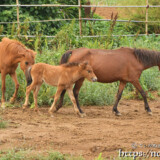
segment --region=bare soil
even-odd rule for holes
[[[96,14],[106,19],[111,19],[111,16],[113,13],[114,17],[118,12],[119,11],[115,8],[98,8],[97,6],[95,13]]]
[[[86,112],[87,116],[84,118],[79,118],[74,112],[72,107],[64,107],[56,113],[54,117],[50,117],[48,114],[48,107],[41,107],[40,109],[41,115],[39,115],[31,109],[27,109],[24,113],[21,108],[8,108],[4,110],[1,110],[1,116],[10,123],[7,128],[0,130],[0,150],[6,150],[16,148],[28,149],[32,149],[33,152],[44,153],[48,151],[59,151],[62,153],[68,153],[76,156],[81,155],[88,160],[92,160],[96,157],[102,152],[102,157],[118,157],[118,153],[119,149],[127,151],[145,151],[152,150],[156,151],[160,150],[158,147],[160,144],[160,98],[155,101],[150,101],[149,103],[153,113],[150,117],[144,110],[143,101],[133,100],[122,100],[119,105],[119,109],[122,114],[120,117],[116,117],[112,112],[112,106],[107,106],[101,107],[97,106],[93,106],[81,107]],[[137,148],[135,148],[131,145],[135,143]],[[154,144],[158,146],[152,146]]]

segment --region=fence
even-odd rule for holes
[[[146,10],[145,21],[126,20],[116,20],[119,22],[124,22],[145,23],[145,34],[139,34],[138,36],[148,35],[148,23],[159,23],[160,21],[148,21],[148,9],[151,8],[160,8],[160,5],[149,5],[149,0],[146,0],[146,5],[142,6],[117,6],[99,5],[81,5],[81,0],[78,0],[78,5],[66,5],[48,4],[27,4],[23,5],[19,4],[19,0],[16,0],[16,5],[0,5],[0,7],[17,7],[17,21],[15,22],[0,22],[0,24],[8,24],[17,23],[18,25],[18,30],[20,26],[20,23],[39,23],[55,21],[71,21],[74,19],[60,19],[46,20],[34,21],[20,22],[19,17],[19,8],[22,7],[74,7],[78,8],[79,12],[79,18],[74,20],[80,21],[79,22],[79,36],[76,37],[98,37],[102,36],[102,35],[88,36],[83,36],[82,33],[82,20],[87,21],[112,21],[109,19],[102,19],[86,18],[82,18],[81,14],[81,10],[84,6],[85,8],[90,7],[95,7],[112,8],[146,8]],[[137,36],[137,35],[132,34],[130,35],[120,35],[123,36]],[[34,35],[28,35],[28,37],[37,37]],[[56,37],[54,36],[44,36],[47,37]],[[18,35],[23,37],[25,35]],[[1,37],[6,35],[0,35]],[[115,36],[119,36],[117,35],[112,35]],[[160,35],[160,34],[156,34],[156,35]],[[103,35],[103,36],[107,36],[105,35]]]

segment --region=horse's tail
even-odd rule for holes
[[[60,64],[62,64],[67,63],[69,58],[72,53],[72,51],[66,51],[68,52],[64,53],[62,57],[61,56]]]
[[[32,82],[31,72],[32,66],[31,66],[25,71],[25,75],[27,82],[27,86],[29,86]]]

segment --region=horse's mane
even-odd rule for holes
[[[22,50],[26,52],[30,52],[33,53],[33,56],[35,52],[33,50],[27,49],[25,45],[24,45],[20,42],[16,40],[12,40],[8,38],[6,38],[6,37],[2,39],[2,44],[4,44],[0,46],[5,47],[5,49],[7,52],[8,53],[17,53],[18,51],[22,51]]]
[[[68,62],[70,63],[62,64],[62,65],[67,68],[67,67],[71,67],[78,66],[80,64],[76,62]]]
[[[137,59],[142,63],[143,63],[144,66],[150,66],[159,65],[160,63],[160,52],[151,50],[143,49],[137,49],[135,48],[134,50],[134,54]]]

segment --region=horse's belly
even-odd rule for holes
[[[58,84],[58,80],[57,80],[54,78],[43,78],[43,81],[47,84],[53,86],[57,86]]]
[[[117,70],[115,71],[111,69],[109,70],[108,69],[104,70],[94,71],[94,72],[96,75],[98,79],[98,82],[107,83],[109,83],[117,81],[124,79],[125,79],[126,76],[121,73],[122,72]]]

